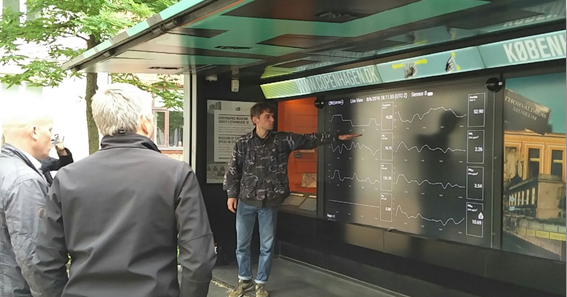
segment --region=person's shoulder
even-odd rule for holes
[[[161,166],[170,167],[174,168],[172,167],[190,168],[189,164],[186,162],[182,160],[175,159],[166,155],[167,154],[158,153],[158,154],[154,156],[156,160]]]
[[[19,158],[15,156],[8,156],[4,155],[0,157],[0,176],[9,177],[12,182],[15,182],[27,180],[41,180],[41,177],[37,171],[32,168]]]
[[[274,137],[279,138],[285,138],[291,136],[292,136],[297,133],[295,133],[286,131],[273,131]]]
[[[240,136],[236,141],[238,143],[246,143],[251,139],[253,138],[253,131],[250,132]]]
[[[151,174],[160,174],[164,172],[171,172],[177,175],[185,176],[192,170],[186,162],[172,158],[159,152],[148,150],[137,150],[135,154],[131,154],[127,157],[139,161],[141,167],[136,167],[148,169]],[[118,161],[114,158],[110,159],[105,155],[104,151],[99,151],[81,160],[63,167],[57,172],[57,176],[63,179],[74,179],[77,175],[84,176],[85,172],[98,172],[104,169],[109,162]]]
[[[187,162],[180,160],[174,159],[163,154],[158,154],[162,156],[155,156],[154,162],[147,164],[158,171],[156,172],[168,172],[175,173],[172,175],[181,180],[193,171],[191,167]]]
[[[68,176],[73,176],[78,173],[87,172],[91,172],[94,168],[98,168],[106,163],[107,157],[103,155],[103,151],[97,151],[83,158],[58,169],[56,174],[59,176],[70,175]]]
[[[239,139],[244,140],[248,140],[252,138],[253,138],[254,134],[254,131],[253,130],[241,136]]]
[[[4,184],[0,189],[5,193],[0,196],[9,196],[16,191],[19,191],[19,189],[28,189],[25,191],[30,191],[32,188],[34,192],[37,188],[37,194],[42,195],[46,195],[49,186],[43,177],[39,173],[32,169],[28,166],[24,166],[12,171],[12,174],[7,176],[4,180]]]
[[[149,166],[161,170],[166,170],[170,171],[175,169],[183,171],[191,171],[190,167],[185,161],[173,158],[162,152],[158,152],[150,150],[145,150],[140,153],[144,154],[139,156],[141,162],[145,162]]]

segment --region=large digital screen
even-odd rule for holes
[[[456,81],[432,85],[423,84],[402,89],[369,91],[325,98],[324,116],[325,120],[324,131],[342,134],[360,133],[364,135],[351,141],[338,141],[325,148],[324,183],[325,219],[373,226],[421,235],[427,237],[467,243],[482,246],[491,246],[493,158],[494,154],[493,143],[495,94],[486,90],[485,79]]]

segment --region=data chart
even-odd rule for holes
[[[493,113],[494,95],[487,92],[482,82],[458,82],[448,86],[418,86],[405,90],[367,92],[326,98],[324,131],[341,134],[360,133],[364,135],[351,141],[337,141],[325,148],[325,214],[327,219],[374,226],[422,235],[430,237],[485,246],[490,246],[491,197],[485,190],[491,188],[493,159],[492,140]]]

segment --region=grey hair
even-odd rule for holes
[[[152,105],[153,107],[153,99],[150,93],[144,91],[130,84],[118,83],[111,84],[100,89],[92,98],[92,114],[99,131],[104,136],[113,136],[121,130],[125,132],[136,132],[141,119],[153,120]]]

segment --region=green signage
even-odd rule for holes
[[[471,47],[452,51],[443,52],[392,62],[384,63],[377,65],[380,74],[384,82],[390,82],[427,77],[444,75],[452,73],[471,71],[485,68],[483,62],[476,47]]]
[[[566,30],[549,33],[511,40],[484,45],[478,47],[483,59],[486,68],[490,68],[529,63],[566,58]]]
[[[425,77],[438,76],[453,73],[553,60],[566,59],[566,30],[543,34],[472,47],[443,52],[391,62],[339,71],[290,80],[260,85],[267,99],[291,97],[336,90]]]
[[[382,82],[375,65],[361,67],[302,78],[273,83],[260,85],[266,98],[271,99],[303,95],[328,91],[378,84]]]

